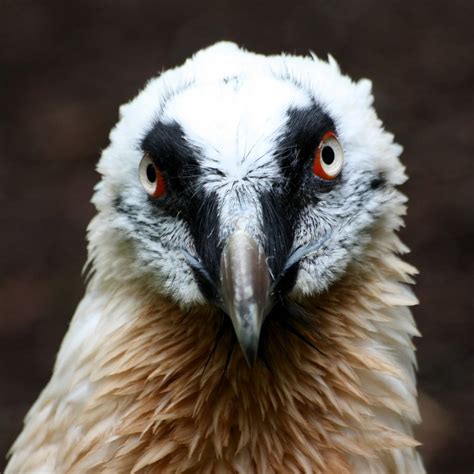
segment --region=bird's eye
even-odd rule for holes
[[[139,178],[143,187],[149,195],[158,198],[162,197],[166,191],[166,184],[162,174],[157,166],[153,162],[149,155],[145,154],[142,159],[139,166]]]
[[[333,132],[327,132],[323,137],[319,146],[315,153],[313,168],[313,172],[319,177],[326,180],[333,180],[338,176],[342,169],[344,158],[343,149],[336,136]]]

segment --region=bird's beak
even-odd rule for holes
[[[260,334],[263,322],[272,306],[270,291],[270,275],[265,253],[259,244],[246,231],[238,230],[228,238],[223,250],[220,269],[221,279],[221,294],[224,311],[230,316],[236,336],[247,362],[251,368],[254,364],[257,356]]]

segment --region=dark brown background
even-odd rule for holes
[[[192,52],[221,39],[230,39],[263,53],[315,51],[319,55],[334,54],[345,72],[356,78],[367,76],[373,80],[377,112],[406,149],[403,158],[411,178],[404,190],[411,197],[406,229],[401,233],[413,251],[408,259],[421,270],[416,289],[422,303],[414,312],[424,338],[417,340],[422,411],[425,422],[419,432],[427,465],[431,473],[470,473],[474,470],[473,393],[474,384],[473,327],[473,171],[474,1],[384,1],[241,1],[237,0],[169,1],[0,0],[0,249],[0,458],[18,434],[26,411],[48,379],[57,349],[84,289],[80,272],[85,259],[85,228],[94,211],[89,201],[97,176],[93,169],[117,116],[118,106],[134,96],[147,79],[164,69],[182,62]]]

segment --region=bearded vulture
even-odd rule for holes
[[[7,473],[153,473],[424,473],[411,428],[420,420],[417,402],[413,337],[418,335],[409,307],[417,302],[409,287],[416,270],[399,257],[408,250],[395,234],[402,224],[407,200],[396,188],[407,179],[399,157],[402,150],[374,112],[370,80],[353,81],[342,73],[334,59],[285,55],[266,56],[248,52],[227,41],[200,51],[182,65],[151,80],[135,99],[120,108],[120,117],[97,167],[101,177],[92,200],[98,212],[88,227],[89,282],[58,353],[52,377],[26,417],[24,428],[11,450]]]

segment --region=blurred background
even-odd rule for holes
[[[402,157],[411,179],[403,188],[410,198],[409,211],[402,237],[412,250],[407,259],[421,270],[415,288],[421,304],[413,310],[423,337],[415,342],[418,347],[420,400],[424,423],[418,432],[429,473],[471,473],[474,468],[474,322],[473,317],[474,187],[473,171],[474,147],[474,34],[473,29],[474,1],[465,0],[413,2],[369,0],[349,1],[334,0],[266,1],[218,0],[189,1],[61,0],[0,0],[0,443],[0,471],[5,454],[21,428],[24,415],[49,378],[56,353],[71,316],[85,289],[81,269],[86,259],[85,229],[94,212],[89,200],[98,177],[94,169],[102,149],[108,145],[108,132],[118,118],[118,106],[133,97],[150,77],[181,62],[198,49],[225,38],[262,53],[292,52],[305,55],[310,49],[324,58],[329,51],[352,78],[368,77],[374,81],[375,107],[385,124],[406,148]]]

